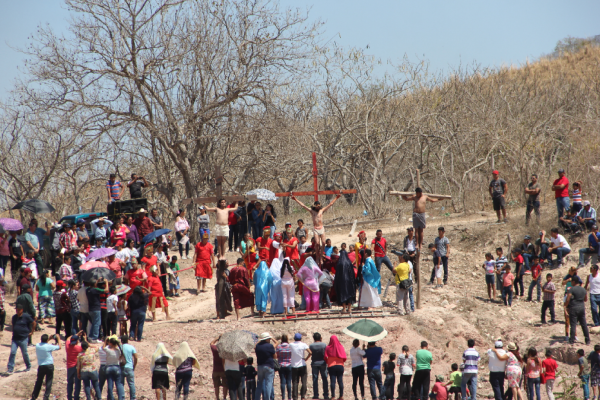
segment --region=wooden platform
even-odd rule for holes
[[[384,318],[398,315],[395,310],[389,309],[363,310],[355,310],[349,313],[342,313],[340,308],[339,310],[326,309],[318,312],[297,312],[295,315],[289,314],[285,316],[281,314],[274,315],[268,314],[263,318],[257,316],[251,317],[253,322],[262,323],[289,322],[313,320],[344,319],[359,318]]]

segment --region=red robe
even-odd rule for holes
[[[149,276],[144,272],[145,271],[139,268],[135,270],[131,269],[124,275],[128,279],[128,283],[130,287],[130,289],[127,293],[126,297],[128,300],[129,296],[133,293],[133,291],[136,287],[141,285],[143,283],[138,279],[143,278]]]
[[[234,300],[234,305],[235,309],[241,309],[253,306],[254,304],[254,296],[249,287],[250,285],[248,272],[245,268],[237,266],[231,269],[228,280],[231,285],[231,293]]]
[[[145,285],[150,291],[149,304],[152,305],[153,298],[157,299],[155,303],[155,308],[162,308],[161,303],[158,299],[162,298],[162,301],[165,307],[168,307],[168,303],[165,297],[164,299],[164,294],[161,282],[159,277],[155,276],[149,276],[147,281]]]
[[[140,262],[146,264],[144,269],[147,275],[150,276],[151,274],[151,267],[157,265],[158,260],[156,256],[152,255],[151,257],[145,257],[145,256],[141,258]]]
[[[266,247],[266,249],[263,249],[259,250],[259,257],[261,261],[264,261],[269,262],[269,255],[271,247],[272,241],[272,239],[268,238],[267,237],[266,241],[264,237],[259,237],[261,238],[256,239],[256,245],[262,247]]]
[[[289,258],[291,259],[289,260],[299,260],[300,256],[299,255],[298,246],[294,247],[296,248],[291,249],[286,247],[285,250],[285,256]],[[298,239],[294,237],[293,237],[289,240],[284,240],[283,243],[287,245],[291,245],[298,244]]]
[[[207,242],[206,244],[199,242],[195,247],[195,251],[197,255],[197,262],[195,270],[195,276],[207,279],[212,279],[212,257],[214,248],[211,243]]]

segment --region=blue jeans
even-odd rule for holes
[[[121,385],[123,386],[123,390],[124,390],[124,386],[125,380],[126,379],[128,384],[130,395],[130,399],[132,400],[136,399],[136,394],[134,374],[134,370],[131,368],[127,368],[121,367]]]
[[[466,389],[468,384],[470,392],[471,397],[470,398],[472,400],[476,400],[477,382],[477,373],[463,373],[462,378],[461,387],[461,391],[462,399],[466,400],[470,399],[466,396]],[[538,394],[539,392],[539,384],[538,386]],[[538,380],[539,383],[539,377]]]
[[[595,326],[599,326],[600,324],[600,318],[598,310],[598,308],[600,305],[600,295],[598,295],[590,294],[590,302],[592,317],[594,325]]]
[[[528,253],[524,253],[522,254],[524,261],[525,272],[526,271],[530,271],[530,268],[531,258],[534,256]]]
[[[582,375],[580,378],[582,382],[583,388],[584,399],[589,399],[589,381],[590,377],[589,374],[585,374],[587,375]]]
[[[571,250],[565,247],[558,247],[560,248],[556,248],[553,252],[557,255],[557,261],[560,265],[562,262],[562,258],[567,255],[571,252]],[[552,261],[552,254],[554,253],[548,253],[548,258],[550,264]]]
[[[282,399],[284,400],[292,398],[292,369],[291,365],[289,366],[280,368],[279,373],[281,388]],[[286,388],[287,388],[288,397],[285,396]]]
[[[318,399],[319,397],[319,389],[318,387],[319,375],[321,376],[323,391],[324,398],[329,398],[328,372],[326,363],[324,362],[320,365],[311,365],[312,378],[313,384],[313,394],[314,394],[313,398]]]
[[[101,399],[101,393],[99,387],[98,375],[97,371],[91,372],[82,371],[81,374],[81,380],[84,386],[85,395],[87,400],[91,400],[91,389],[93,386],[96,396],[95,394],[94,399]]]
[[[503,287],[501,296],[505,306],[506,305],[512,306],[513,291],[511,286],[505,286],[507,287]]]
[[[537,399],[537,400],[541,400],[540,391],[540,379],[539,377],[537,378],[527,378],[528,392],[528,396],[529,400],[534,400],[534,386],[535,388],[535,392]]]
[[[119,365],[107,365],[106,370],[107,382],[107,386],[108,400],[114,400],[113,391],[113,385],[116,384],[118,400],[124,400],[124,387],[121,380],[121,369]]]
[[[343,398],[343,390],[344,388],[343,383],[343,379],[344,369],[343,365],[336,365],[328,368],[331,386],[331,398],[336,398],[335,393],[335,386],[337,381],[339,388],[340,393],[338,397]]]
[[[79,400],[81,391],[81,381],[77,375],[77,367],[67,368],[67,399],[70,400],[74,399]]]
[[[100,365],[98,370],[99,384],[100,392],[102,392],[107,379],[106,372],[106,365]]]
[[[570,201],[569,197],[558,197],[560,198],[556,198],[556,204],[559,218],[563,216],[565,210],[570,208]]]
[[[71,335],[77,335],[80,329],[79,328],[80,311],[75,311],[71,310],[70,313],[72,321],[71,326],[72,328]]]
[[[380,272],[381,265],[382,263],[387,266],[388,269],[392,272],[393,272],[393,267],[391,262],[387,256],[387,255],[383,257],[375,257],[375,262],[378,272]]]
[[[370,391],[372,399],[377,399],[377,389],[379,392],[379,398],[382,394],[382,377],[380,369],[367,369],[367,376],[370,388]]]
[[[27,369],[31,368],[31,364],[29,359],[27,345],[28,347],[28,339],[26,338],[19,341],[11,341],[11,351],[8,362],[7,369],[10,373],[14,371],[16,351],[20,348]]]
[[[87,314],[89,314],[89,318],[92,324],[92,326],[89,337],[92,340],[97,340],[99,336],[99,332],[101,321],[101,311],[91,311]]]
[[[528,296],[527,300],[531,301],[532,299],[533,291],[534,287],[537,287],[537,301],[539,302],[541,299],[541,287],[540,280],[533,280],[532,278],[528,291]]]
[[[411,311],[413,312],[415,311],[414,304],[413,288],[412,285],[409,289],[409,298],[411,307]]]
[[[255,394],[255,400],[261,400],[261,394],[262,396],[262,400],[271,400],[273,393],[274,369],[268,366],[261,365],[257,367],[257,386]]]
[[[540,249],[539,258],[541,263],[543,260],[547,260],[551,263],[551,259],[548,252],[548,248],[549,246],[545,243],[544,243],[540,245]]]
[[[592,254],[590,255],[596,254],[599,252],[596,250],[591,249],[588,247],[580,249],[579,250],[579,265],[585,265],[585,255],[588,254]]]
[[[131,339],[136,339],[140,341],[142,337],[144,324],[146,316],[146,310],[135,310],[131,312],[131,318],[129,335]],[[137,337],[135,337],[136,329],[137,327]]]

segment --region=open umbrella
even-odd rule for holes
[[[369,342],[374,342],[382,339],[386,337],[388,333],[382,326],[371,320],[367,319],[362,319],[344,329],[343,328],[343,333],[351,337],[361,340]]]
[[[112,248],[100,248],[90,253],[87,258],[88,260],[104,258],[117,253],[117,250],[116,250]]]
[[[152,232],[143,237],[142,241],[143,243],[147,243],[154,240],[159,237],[166,234],[170,233],[172,231],[169,229],[160,229],[153,232]]]
[[[250,332],[237,330],[235,331],[230,331],[225,333],[221,336],[217,345],[217,349],[221,358],[234,361],[245,359],[250,356],[255,347],[254,340]]]
[[[245,194],[247,196],[252,195],[256,195],[259,200],[268,201],[273,201],[278,199],[275,195],[275,193],[269,190],[265,189],[255,189],[250,191]]]
[[[7,218],[0,218],[0,225],[2,225],[5,230],[10,231],[17,231],[23,229],[24,229],[24,227],[21,222],[15,219]]]
[[[130,287],[126,285],[122,284],[121,284],[116,287],[116,293],[114,293],[118,296],[125,294],[130,290]]]
[[[108,281],[110,281],[116,278],[116,274],[108,268],[102,267],[98,267],[89,269],[83,273],[82,280],[85,282],[90,282],[94,280],[98,280],[102,278]]]
[[[106,263],[99,261],[92,260],[85,263],[81,265],[79,269],[85,271],[86,271],[93,268],[104,268],[108,269],[108,265]]]
[[[55,211],[55,208],[49,203],[45,201],[37,199],[30,199],[21,202],[15,205],[12,209],[22,209],[31,212],[35,214],[46,213],[50,213]]]

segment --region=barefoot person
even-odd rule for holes
[[[196,265],[195,271],[195,275],[197,282],[197,290],[196,295],[205,291],[206,279],[212,279],[212,270],[215,266],[213,254],[213,246],[208,242],[209,238],[208,233],[204,232],[201,242],[197,243],[194,249],[194,256],[193,261]]]
[[[228,280],[231,286],[231,292],[233,299],[235,312],[238,321],[239,319],[239,310],[244,308],[251,307],[252,315],[254,315],[254,295],[250,290],[250,283],[248,271],[243,264],[244,263],[243,259],[238,258],[236,266],[231,269]]]
[[[151,269],[151,276],[149,276],[146,283],[146,287],[150,290],[149,304],[150,310],[152,314],[152,321],[154,322],[156,319],[156,314],[155,310],[157,307],[162,308],[166,316],[166,320],[170,320],[169,312],[168,307],[168,302],[165,297],[163,291],[162,285],[159,276],[159,271],[157,266],[153,266]]]
[[[219,199],[217,208],[210,208],[205,206],[205,210],[208,212],[216,212],[216,222],[214,232],[218,242],[218,248],[219,260],[225,260],[225,256],[226,252],[225,248],[229,235],[229,227],[228,223],[229,213],[229,209],[237,210],[237,202],[235,202],[229,207],[227,207],[225,199]]]
[[[424,195],[421,188],[417,187],[415,190],[415,195],[408,196],[404,195],[401,196],[403,200],[408,201],[414,201],[413,218],[413,226],[416,232],[417,246],[417,251],[421,252],[420,251],[422,247],[423,237],[423,232],[426,227],[426,219],[425,215],[426,211],[426,202],[436,202],[440,200]]]
[[[317,261],[319,264],[322,257],[322,250],[325,245],[326,240],[324,227],[323,224],[323,215],[341,196],[341,194],[337,194],[335,198],[326,206],[322,208],[319,201],[315,201],[311,209],[301,202],[292,194],[291,198],[299,204],[303,208],[307,210],[311,214],[313,223],[313,231],[314,235],[317,239],[317,247],[316,251]]]

